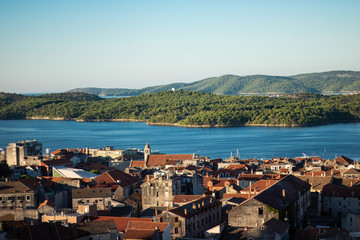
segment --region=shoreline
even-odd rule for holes
[[[255,124],[251,123],[234,125],[183,125],[176,123],[152,123],[145,121],[147,120],[131,119],[85,119],[67,118],[63,118],[59,117],[55,118],[46,117],[42,117],[36,116],[38,117],[26,117],[25,120],[42,120],[65,121],[88,122],[143,122],[147,124],[147,125],[160,126],[171,126],[175,127],[196,128],[223,128],[246,127],[282,127],[286,128],[297,127],[307,127],[324,125],[325,124],[313,125],[309,125],[303,126],[294,124],[292,125],[288,125],[280,124],[276,125],[264,124]]]

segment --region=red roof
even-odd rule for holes
[[[99,184],[104,185],[104,184],[109,185],[117,184],[124,188],[128,186],[136,183],[140,181],[141,179],[137,177],[135,177],[131,175],[121,171],[117,169],[115,169],[104,173],[93,179]]]
[[[55,159],[53,160],[42,161],[41,163],[41,166],[47,167],[58,166],[66,166],[71,167],[73,166],[73,162],[69,161],[71,160],[63,159]]]
[[[131,163],[130,167],[141,168],[145,168],[145,161],[131,161]]]
[[[187,160],[191,160],[193,159],[193,155],[191,154],[175,154],[173,155],[149,155],[147,163],[147,166],[165,166],[168,160],[182,160],[180,161]]]
[[[184,203],[193,201],[199,199],[203,197],[202,195],[175,195],[173,199],[173,202],[176,203]]]
[[[100,221],[113,220],[115,223],[117,227],[117,230],[121,232],[125,232],[125,228],[126,230],[129,222],[129,221],[146,222],[152,222],[152,219],[150,218],[144,218],[126,217],[122,217],[104,216],[97,216],[94,221]]]
[[[46,205],[50,206],[54,208],[55,208],[56,203],[48,200],[46,200],[38,206],[38,209]]]
[[[251,192],[255,192],[255,191],[259,193],[260,192],[274,184],[278,182],[280,180],[259,180],[251,185]],[[247,187],[241,190],[241,193],[248,193],[250,190],[250,186]]]
[[[348,158],[344,156],[341,156],[335,159],[336,163],[344,165],[347,165],[354,164],[354,160]]]
[[[144,230],[140,231],[136,229],[137,230],[131,229],[129,230],[127,230],[123,237],[124,240],[130,239],[132,240],[136,239],[137,240],[152,240],[155,233],[155,229],[153,230]]]
[[[127,229],[147,230],[155,230],[157,226],[158,227],[160,232],[164,232],[169,225],[171,223],[165,222],[156,222],[142,221],[144,222],[138,221],[131,221],[131,219],[128,223]]]

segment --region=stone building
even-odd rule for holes
[[[273,218],[286,222],[295,227],[301,228],[305,216],[305,212],[310,205],[310,185],[307,183],[292,175],[289,175],[264,190],[256,195],[243,202],[238,206],[230,210],[228,214],[228,222],[229,226],[240,227],[247,227],[254,228],[260,226],[267,221]]]
[[[9,144],[6,148],[6,160],[8,165],[11,166],[24,166],[31,165],[40,166],[40,164],[42,157],[42,144],[35,140],[26,140],[28,141],[23,141],[15,143],[9,143]]]
[[[13,182],[0,182],[0,206],[3,207],[8,207],[13,209],[18,208],[26,209],[27,208],[36,208],[37,204],[35,194],[33,190],[21,182],[19,181],[15,181]]]
[[[73,209],[77,209],[79,205],[84,203],[89,204],[96,204],[98,210],[109,210],[111,206],[111,188],[85,188],[83,189],[72,189],[72,207]]]
[[[205,231],[218,225],[221,223],[222,216],[221,207],[221,201],[209,196],[205,196],[197,200],[190,202],[187,204],[171,209],[160,214],[153,218],[153,222],[169,222],[171,226],[171,230],[172,238],[180,237],[193,238],[202,238]]]
[[[180,177],[176,176],[171,177],[164,177],[160,176],[160,177],[156,179],[152,179],[146,182],[141,185],[142,199],[143,208],[144,210],[150,207],[162,206],[173,207],[173,196],[181,194],[181,181]]]

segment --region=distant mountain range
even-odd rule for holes
[[[156,86],[139,89],[111,88],[78,88],[67,91],[70,92],[82,92],[89,93],[101,96],[133,96],[148,93],[158,92],[170,90],[174,88],[177,90],[182,89],[225,95],[254,94],[273,94],[288,93],[309,92],[313,93],[334,92],[347,92],[360,91],[360,71],[329,71],[331,72],[311,73],[289,76],[250,75],[248,76],[226,75],[208,78],[191,83],[176,83],[165,85]]]

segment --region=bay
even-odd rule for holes
[[[167,154],[197,154],[201,156],[208,156],[212,159],[217,158],[227,158],[239,154],[240,158],[247,158],[268,159],[274,157],[297,157],[303,154],[320,156],[326,159],[331,159],[341,155],[360,161],[360,123],[348,124],[337,124],[309,127],[284,128],[280,127],[251,127],[217,128],[190,128],[166,126],[153,126],[140,122],[85,122],[41,120],[0,120],[0,147],[5,149],[8,143],[35,139],[43,144],[43,149],[49,148],[53,151],[60,148],[99,148],[107,146],[112,146],[117,149],[136,148],[143,149],[146,143],[150,144],[151,148]]]

